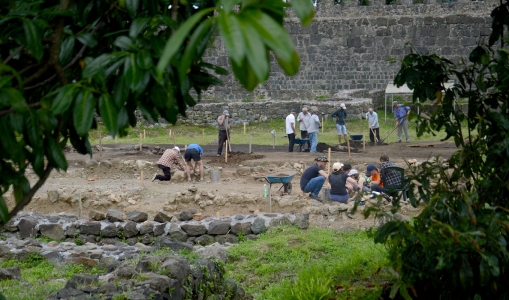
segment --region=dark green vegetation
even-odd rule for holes
[[[394,80],[399,86],[405,83],[414,90],[413,99],[416,106],[418,101],[432,100],[441,103],[441,108],[428,115],[420,116],[417,121],[421,122],[417,133],[433,132],[445,129],[448,138],[452,139],[460,149],[451,158],[446,166],[437,162],[427,162],[410,176],[411,188],[409,198],[413,206],[426,202],[424,210],[412,223],[396,221],[387,222],[375,235],[375,241],[388,246],[390,265],[398,277],[390,294],[394,295],[399,292],[404,298],[417,297],[424,299],[503,299],[509,298],[509,281],[506,268],[509,264],[509,255],[507,247],[509,210],[509,55],[503,35],[509,24],[509,4],[501,1],[501,5],[492,12],[493,22],[492,32],[487,45],[477,46],[466,60],[456,64],[435,55],[411,53],[404,58],[401,69]],[[466,99],[470,110],[467,115],[454,109],[455,99]],[[443,84],[452,78],[457,82],[452,89],[445,90]],[[460,125],[466,121],[466,128]]]
[[[255,241],[247,241],[234,246],[230,250],[233,259],[227,266],[227,275],[243,286],[247,293],[253,294],[256,299],[311,299],[315,300],[324,299],[377,299],[381,292],[381,285],[392,277],[379,268],[385,265],[387,253],[383,247],[374,244],[372,238],[363,232],[339,232],[335,230],[312,228],[304,231],[294,227],[272,228]]]
[[[61,150],[69,141],[80,154],[92,153],[87,132],[97,126],[94,115],[99,114],[111,135],[125,135],[127,127],[136,125],[135,110],[139,109],[147,119],[156,119],[159,115],[171,123],[176,121],[178,113],[184,115],[187,107],[195,105],[207,87],[221,83],[214,74],[225,74],[225,70],[202,61],[202,56],[216,32],[220,34],[230,55],[233,72],[245,88],[252,90],[269,76],[269,53],[273,54],[286,74],[293,75],[298,71],[300,60],[291,39],[282,26],[285,9],[291,5],[281,0],[198,0],[194,1],[130,0],[79,1],[63,0],[38,1],[6,0],[0,8],[0,129],[2,136],[0,143],[0,220],[4,223],[29,203],[32,197],[45,181],[53,169],[67,170],[67,161]],[[304,25],[310,24],[314,14],[312,3],[307,0],[293,0],[293,9]],[[2,196],[12,187],[17,205],[9,211]],[[24,172],[30,166],[39,177],[39,181],[31,187]],[[239,3],[240,10],[232,10]]]

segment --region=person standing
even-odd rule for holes
[[[183,172],[186,168],[182,162],[182,158],[180,155],[180,151],[179,147],[175,146],[174,148],[165,150],[165,151],[157,163],[157,166],[163,171],[164,175],[159,175],[155,173],[152,178],[152,181],[156,180],[165,181],[170,181],[171,177],[171,163],[178,165],[178,166]]]
[[[321,125],[320,120],[316,113],[313,112],[310,121],[308,128],[308,136],[310,144],[310,153],[315,153],[317,152],[318,136],[318,131]]]
[[[375,143],[375,135],[376,137],[376,141],[380,141],[379,129],[378,116],[376,112],[374,112],[373,108],[369,108],[368,112],[366,114],[366,120],[368,121],[368,125],[370,130],[369,137],[370,135],[370,141],[371,143]]]
[[[320,197],[319,198],[319,193],[325,181],[328,177],[328,175],[323,169],[326,167],[328,160],[325,156],[320,156],[315,159],[316,163],[306,169],[303,173],[301,178],[300,183],[301,190],[305,193],[310,193],[310,198],[315,200],[322,201]]]
[[[406,142],[409,142],[408,125],[408,116],[410,113],[410,107],[408,106],[404,106],[395,101],[394,104],[394,115],[396,119],[396,125],[398,129],[398,141],[396,142],[400,143],[402,139],[402,131],[404,130],[405,135],[406,139]]]
[[[347,131],[346,127],[345,120],[347,116],[346,109],[346,107],[344,103],[340,103],[340,108],[333,113],[332,113],[331,117],[336,119],[336,124],[339,146],[341,143],[341,135],[344,135],[345,141],[347,141]]]
[[[297,118],[297,120],[299,123],[300,131],[301,135],[301,139],[305,139],[308,138],[308,129],[309,125],[311,121],[311,117],[312,117],[310,113],[308,113],[308,109],[307,107],[303,107]],[[309,138],[307,144],[308,145],[308,149],[310,149],[310,143]]]
[[[218,123],[219,128],[218,141],[219,146],[218,144],[217,157],[221,156],[223,148],[223,146],[228,139],[228,143],[229,141],[229,133],[230,125],[229,114],[228,110],[224,110],[222,115],[218,117],[217,121]]]
[[[293,149],[295,141],[295,118],[296,110],[292,108],[290,113],[286,118],[286,133],[288,137],[289,143],[289,152],[293,152]]]
[[[196,172],[196,168],[199,167],[200,177],[200,182],[204,182],[204,176],[203,165],[201,161],[201,157],[203,153],[203,151],[201,147],[197,144],[191,144],[189,145],[188,145],[184,154],[184,158],[186,163],[186,171],[188,179],[188,182],[192,182],[191,175],[191,168],[193,169],[193,173]],[[194,162],[194,168],[191,161],[192,159]]]

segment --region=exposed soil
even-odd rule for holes
[[[112,144],[104,147],[101,160],[98,152],[94,152],[93,159],[99,162],[109,162],[110,167],[105,169],[102,163],[95,167],[89,167],[89,157],[72,152],[65,153],[69,163],[68,173],[62,174],[53,172],[26,210],[44,213],[55,213],[64,212],[77,214],[78,206],[76,200],[80,196],[83,201],[82,217],[86,218],[91,210],[119,209],[125,211],[141,210],[153,215],[161,209],[172,209],[175,214],[188,206],[174,204],[176,197],[195,186],[199,195],[219,195],[231,198],[240,195],[253,198],[253,202],[227,204],[222,206],[211,205],[201,208],[190,202],[188,207],[196,208],[205,216],[247,214],[255,211],[268,212],[268,204],[266,200],[260,201],[263,191],[263,185],[268,183],[264,177],[268,174],[287,174],[296,173],[292,181],[293,190],[290,196],[282,196],[282,184],[276,183],[271,185],[272,205],[272,212],[301,212],[305,207],[283,207],[276,204],[285,197],[307,200],[306,205],[320,206],[316,201],[307,199],[299,190],[300,172],[294,168],[296,164],[308,166],[314,163],[314,159],[320,155],[326,155],[329,145],[323,144],[320,153],[298,152],[289,153],[286,146],[273,146],[253,145],[249,154],[249,145],[232,145],[233,152],[228,156],[228,163],[224,163],[224,157],[215,157],[217,145],[203,145],[204,153],[202,158],[207,170],[221,170],[220,182],[210,182],[210,176],[206,175],[207,183],[198,183],[199,175],[193,174],[194,183],[172,181],[164,182],[150,180],[154,173],[162,173],[155,165],[160,156],[160,151],[174,145],[146,145],[142,152],[134,150],[135,145]],[[380,155],[387,154],[395,164],[405,165],[405,160],[414,159],[421,162],[435,156],[450,157],[456,148],[452,142],[421,143],[395,143],[387,145],[376,145],[366,144],[366,153],[359,147],[359,153],[351,152],[350,157],[346,152],[332,151],[331,162],[349,163],[361,172],[365,170],[366,164],[371,163],[379,164]],[[358,213],[351,218],[341,215],[330,216],[317,214],[311,215],[311,223],[315,226],[341,229],[355,229],[373,226],[374,219],[365,219]],[[125,164],[129,160],[133,163],[138,160],[147,161],[155,164],[145,169],[142,183],[138,168]],[[51,202],[48,197],[48,192],[58,190],[61,196],[57,202]],[[409,206],[402,212],[410,215],[416,213],[416,209]],[[36,176],[32,173],[29,177],[33,186]],[[248,169],[248,174],[241,174],[240,168]],[[154,146],[162,148],[155,151]]]

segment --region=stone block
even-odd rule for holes
[[[65,237],[64,231],[61,224],[39,224],[39,229],[41,233],[41,235],[49,238],[53,240],[63,240]]]

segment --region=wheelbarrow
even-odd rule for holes
[[[294,144],[299,146],[299,151],[302,152],[303,150],[303,146],[308,143],[309,143],[309,139],[307,138],[299,139],[301,138],[295,138],[294,143]]]
[[[292,190],[292,185],[291,181],[295,175],[295,172],[283,172],[281,173],[273,174],[269,174],[265,176],[255,177],[256,179],[260,179],[262,178],[266,180],[269,184],[268,203],[269,213],[271,213],[271,188],[272,184],[279,183],[283,184],[282,185],[278,190],[278,191],[282,189],[283,188],[284,193],[290,194]]]
[[[351,134],[350,137],[352,141],[361,141],[363,138],[363,134]]]

